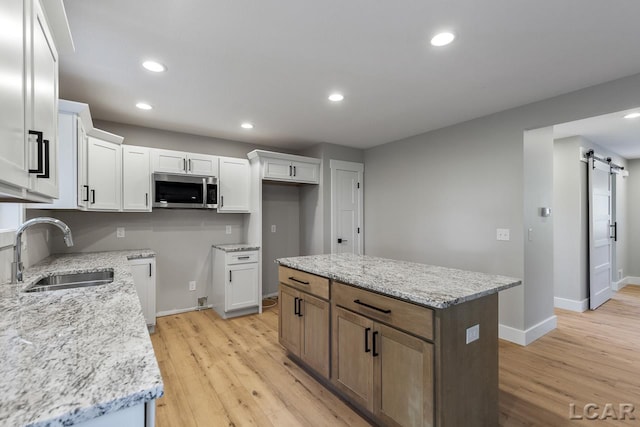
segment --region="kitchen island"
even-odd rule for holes
[[[508,277],[353,254],[333,254],[278,259],[280,289],[279,340],[293,359],[316,375],[327,387],[350,402],[377,424],[392,426],[498,426],[498,292],[520,284],[520,280]]]
[[[14,426],[111,425],[145,425],[153,420],[155,400],[163,395],[163,383],[128,263],[130,259],[155,257],[155,253],[147,250],[55,255],[26,270],[23,284],[0,284],[0,352],[2,356],[0,367],[0,425]],[[43,277],[62,272],[70,273],[113,270],[113,282],[98,286],[42,292],[26,293],[22,291],[28,286]]]

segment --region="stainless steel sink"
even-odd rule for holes
[[[78,273],[61,273],[45,277],[30,285],[23,292],[39,292],[65,289],[86,287],[102,285],[113,282],[114,275],[113,270],[98,271]]]

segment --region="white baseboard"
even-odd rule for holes
[[[181,309],[168,310],[159,312],[156,313],[156,317],[160,317],[184,313],[192,311],[198,311],[199,307],[195,306],[196,307],[193,307]],[[211,308],[213,307],[210,303],[207,307],[207,308]]]
[[[613,282],[611,286],[612,290],[617,291],[618,291],[622,289],[626,286],[630,284],[640,284],[640,277],[630,276],[628,276],[623,279],[617,282]]]
[[[558,308],[572,311],[577,312],[585,312],[588,308],[589,302],[588,298],[581,300],[574,300],[557,297],[554,297],[554,307]]]
[[[499,324],[499,338],[505,340],[524,346],[529,344],[551,331],[557,327],[557,317],[553,315],[539,323],[523,331],[518,329],[501,324]]]

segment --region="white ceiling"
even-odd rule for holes
[[[289,148],[301,148],[320,141],[365,148],[640,72],[640,57],[638,53],[640,1],[573,0],[521,1],[505,0],[410,0],[396,1],[346,0],[134,0],[64,0],[77,53],[60,57],[61,98],[89,103],[94,118]],[[458,37],[451,46],[434,48],[428,42],[433,34],[444,29],[454,30]],[[157,58],[168,66],[168,72],[157,76],[140,67],[142,59]],[[326,99],[333,90],[343,91],[346,100],[336,105]],[[136,110],[134,104],[144,100],[155,106],[152,111]],[[240,128],[241,121],[252,121],[256,127],[249,131]]]
[[[554,126],[554,138],[558,139],[573,136],[582,136],[591,141],[627,159],[635,159],[640,158],[640,118],[630,119],[625,119],[624,116],[630,113],[636,112],[640,112],[640,108],[618,112],[585,119],[561,124]]]

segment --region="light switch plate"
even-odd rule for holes
[[[228,235],[232,234],[232,227],[231,225],[227,225],[226,228],[226,234]]]
[[[470,327],[466,329],[466,344],[469,344],[479,339],[479,324]]]
[[[196,289],[196,281],[189,281],[189,290],[191,291],[195,291]]]
[[[116,232],[116,237],[119,238],[124,238],[125,236],[125,228],[123,227],[117,227]]]
[[[272,233],[276,233],[276,225],[274,224],[272,225],[271,226],[271,231]]]

